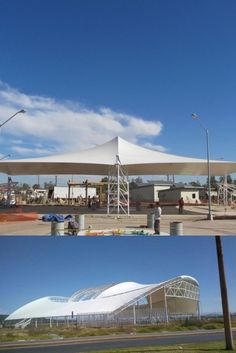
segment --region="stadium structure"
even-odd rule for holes
[[[194,316],[199,316],[199,284],[197,280],[190,276],[182,275],[164,282],[156,284],[141,284],[133,282],[125,282],[93,288],[83,289],[76,292],[70,297],[51,296],[38,299],[31,302],[21,307],[8,316],[5,321],[6,325],[25,328],[28,324],[37,326],[42,323],[56,324],[73,323],[86,326],[99,326],[127,324],[145,324],[163,322],[167,322],[178,318]]]

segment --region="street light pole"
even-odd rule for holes
[[[193,113],[192,116],[193,119],[198,119],[199,123],[205,131],[206,135],[206,139],[207,155],[207,165],[208,183],[208,214],[207,219],[209,220],[213,220],[212,210],[211,203],[211,182],[210,177],[211,179],[210,166],[209,148],[209,133],[208,129],[204,126],[199,117],[197,114]]]
[[[18,114],[25,113],[27,112],[23,109],[18,111],[14,114],[1,124],[0,123],[0,128],[4,125],[14,117]]]
[[[8,177],[8,182],[7,199],[7,205],[10,206],[11,196],[11,183],[12,181],[10,177]],[[18,114],[23,114],[27,112],[23,109],[21,109],[11,116],[6,120],[2,123],[0,124],[0,128],[8,122]],[[4,158],[9,156],[11,155],[7,155],[0,159],[4,159]]]
[[[4,155],[4,156],[0,158],[0,160],[2,160],[11,156],[9,153],[8,155]]]
[[[212,212],[211,201],[211,179],[210,166],[209,149],[209,133],[207,128],[206,131],[206,136],[207,152],[207,156],[208,174],[208,218],[209,220],[213,220]]]

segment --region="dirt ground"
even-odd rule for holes
[[[19,221],[0,221],[0,235],[38,235],[51,236],[51,223],[42,221],[41,219],[43,214],[53,213],[60,214],[85,214],[85,227],[98,230],[107,229],[129,229],[131,228],[140,229],[147,226],[147,214],[151,212],[148,209],[139,211],[132,210],[130,215],[107,215],[105,209],[101,209],[91,212],[91,210],[83,208],[79,209],[72,206],[26,206],[16,211],[25,214],[29,212],[36,212],[37,216],[37,220]],[[226,208],[222,206],[213,206],[212,211],[215,218],[212,222],[206,219],[208,210],[206,206],[190,206],[185,208],[183,215],[179,215],[176,207],[163,209],[163,214],[161,218],[161,233],[165,234],[169,234],[170,230],[170,223],[175,221],[183,223],[183,231],[184,235],[236,235],[236,209]],[[5,213],[13,213],[17,210],[11,209],[0,209],[0,216]],[[222,217],[225,219],[220,219]]]

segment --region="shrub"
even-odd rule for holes
[[[206,323],[208,324],[204,324],[202,327],[202,328],[207,330],[218,329],[223,327],[223,324],[219,323]]]

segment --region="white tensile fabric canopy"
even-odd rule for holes
[[[59,155],[28,159],[0,161],[0,172],[10,175],[52,175],[65,174],[100,175],[109,175],[109,169],[117,163],[117,155],[122,166],[125,168],[128,175],[207,175],[207,163],[206,159],[199,159],[180,156],[159,152],[133,144],[119,137],[116,137],[110,141],[98,146],[85,150]],[[236,162],[210,160],[211,175],[221,176],[236,172]]]
[[[8,316],[6,320],[15,320],[33,318],[54,317],[71,316],[72,311],[77,315],[102,314],[109,314],[118,312],[137,303],[139,299],[143,298],[146,296],[152,296],[152,302],[154,307],[162,306],[164,301],[163,298],[164,293],[163,288],[176,288],[177,291],[172,292],[168,300],[171,306],[171,298],[174,298],[174,310],[178,309],[178,313],[195,313],[197,303],[199,300],[199,284],[197,280],[190,276],[182,275],[161,283],[144,285],[134,282],[123,282],[109,285],[104,287],[81,290],[75,293],[70,297],[63,297],[55,296],[39,298],[21,307]],[[184,299],[184,303],[176,299],[181,297]],[[158,297],[157,295],[158,290],[160,294]],[[160,295],[162,299],[160,301]]]

